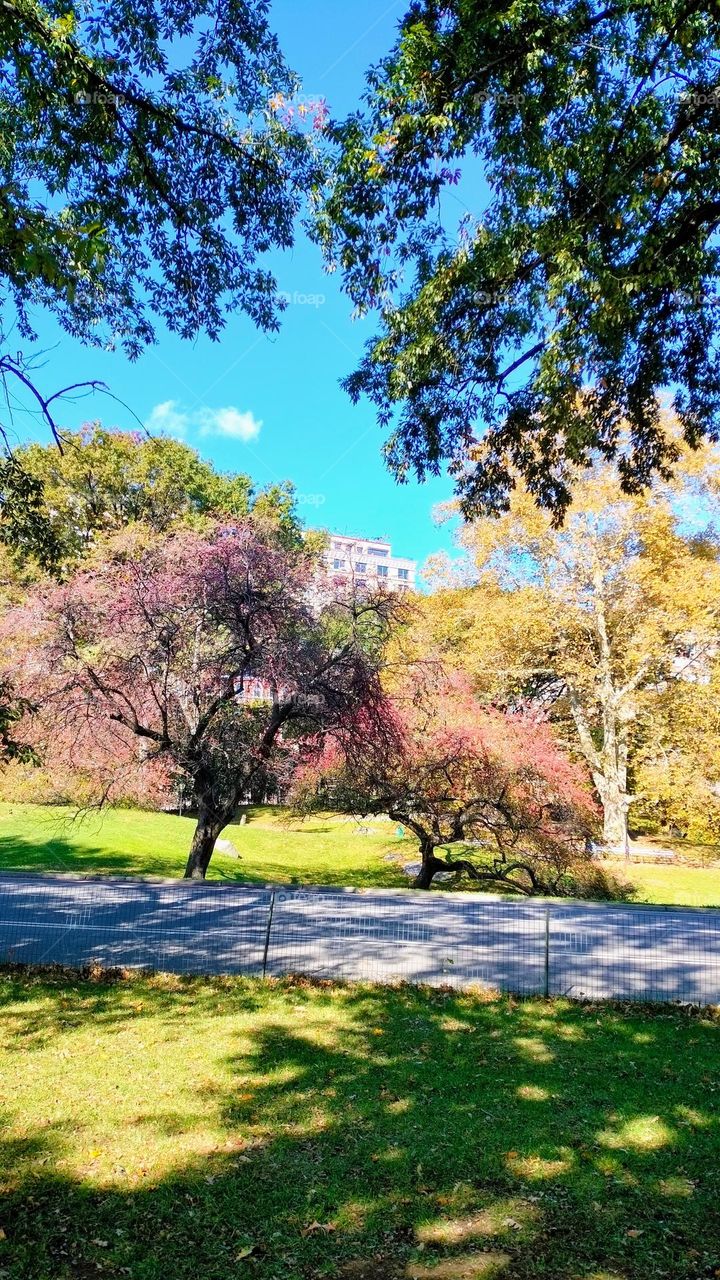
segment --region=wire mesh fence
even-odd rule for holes
[[[409,982],[463,986],[479,983],[529,995],[544,988],[545,956],[545,914],[542,906],[445,893],[334,892],[321,890],[276,892],[268,960],[268,973],[301,972],[320,977],[380,981],[404,980]]]
[[[574,997],[629,999],[652,1001],[680,1001],[698,1004],[720,1003],[720,911],[710,909],[670,908],[606,904],[560,903],[550,906],[548,985],[550,994],[567,994]]]
[[[74,879],[67,876],[0,875],[0,963],[118,966],[194,974],[305,975],[321,978],[411,982],[465,987],[477,984],[525,995],[542,994],[575,997],[720,1003],[720,910],[534,900],[505,900],[474,893],[411,893],[389,890],[276,889],[209,883]]]
[[[139,967],[171,972],[263,974],[272,890],[177,881],[164,883],[125,880],[107,881],[79,881],[62,877],[13,875],[0,878],[0,962],[9,963],[79,965],[94,964],[104,967]]]

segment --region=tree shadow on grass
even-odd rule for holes
[[[75,1134],[51,1116],[24,1115],[26,1151],[13,1131],[1,1156],[6,1193],[0,1275],[16,1280],[84,1280],[88,1277],[291,1280],[336,1276],[350,1280],[492,1280],[633,1280],[709,1278],[720,1265],[720,1222],[717,1205],[718,1125],[715,1105],[720,1027],[715,1020],[667,1009],[644,1010],[503,999],[410,988],[344,987],[295,982],[143,980],[106,986],[33,978],[37,1016],[45,1024],[41,1058],[29,1054],[32,1070],[48,1069],[60,1044],[71,1053],[74,1035],[112,1030],[120,1052],[139,1024],[149,1045],[146,1078],[136,1079],[119,1060],[116,1077],[137,1100],[137,1125],[149,1135],[146,1170],[88,1169],[70,1176]],[[186,1053],[205,1065],[173,1080],[162,1032],[185,1035]],[[212,1113],[220,1138],[200,1152],[190,1139],[188,1115],[202,1125]],[[170,1167],[153,1158],[152,1132],[175,1143]],[[198,1042],[222,1016],[230,1021],[205,1058]],[[17,975],[5,995],[8,1020],[18,1009]],[[6,1036],[22,1037],[28,1029],[6,1020]],[[126,1136],[118,1125],[118,1159]]]
[[[331,848],[318,852],[311,846],[315,835],[333,833],[322,828],[293,832],[295,867],[293,858],[271,860],[264,851],[242,847],[243,832],[249,829],[230,826],[224,834],[239,848],[239,860],[219,849],[213,855],[208,874],[209,881],[229,881],[237,885],[296,884],[343,887],[349,883],[358,888],[401,887],[409,884],[396,865],[383,861],[384,853],[373,847],[369,849],[367,866],[347,866],[343,859],[334,865]],[[89,842],[90,828],[80,825],[83,840],[73,840],[66,830],[71,824],[67,818],[58,818],[56,823],[48,823],[47,835],[23,837],[15,833],[0,836],[0,871],[122,876],[137,878],[182,878],[188,851],[172,851],[159,858],[155,849],[152,859],[143,863],[142,853],[122,850],[120,836],[115,846]],[[282,827],[278,825],[265,831],[282,855],[284,839]],[[307,856],[297,836],[307,837]]]
[[[258,981],[219,977],[209,980],[201,977],[180,975],[138,976],[127,970],[110,971],[92,968],[76,971],[59,966],[48,968],[17,966],[0,966],[3,981],[0,999],[0,1018],[5,1028],[4,1052],[23,1054],[32,1049],[51,1047],[56,1038],[85,1028],[90,1024],[100,1032],[121,1031],[129,1026],[141,1029],[146,1023],[182,1026],[188,1019],[199,1015],[208,1018],[230,1011],[236,1014],[252,1013],[263,1006],[264,986]],[[45,997],[38,1008],[38,993]]]
[[[46,839],[25,838],[15,834],[0,836],[0,868],[4,871],[98,874],[104,871],[131,874],[135,866],[132,857],[119,851],[113,853],[104,847],[87,844],[79,846],[60,833],[60,823],[56,830],[51,830]]]

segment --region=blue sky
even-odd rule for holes
[[[370,404],[351,405],[338,380],[353,369],[365,341],[373,332],[373,319],[352,322],[349,301],[341,296],[336,279],[323,273],[318,249],[300,240],[291,254],[278,255],[272,262],[280,287],[291,298],[278,335],[264,337],[244,317],[231,318],[218,344],[203,338],[191,344],[166,334],[133,365],[120,354],[87,350],[44,320],[39,325],[41,345],[50,349],[41,375],[43,388],[51,389],[79,379],[101,379],[146,423],[173,429],[221,468],[248,472],[259,485],[289,477],[296,485],[304,522],[348,533],[390,537],[396,552],[422,561],[429,553],[451,546],[451,529],[433,525],[432,508],[452,492],[447,479],[398,486],[386,471],[381,456],[383,437]],[[326,98],[332,115],[342,115],[356,104],[366,67],[388,50],[407,1],[275,0],[270,16],[290,65],[301,75],[306,96]],[[108,425],[132,428],[137,424],[118,404],[99,396],[62,407],[62,425],[76,427],[86,420],[99,417]]]

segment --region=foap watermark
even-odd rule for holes
[[[326,296],[322,293],[307,293],[296,290],[292,292],[286,291],[281,291],[278,296],[281,302],[288,306],[292,305],[301,306],[309,306],[317,308],[324,305],[326,301]]]
[[[489,307],[502,305],[508,302],[509,293],[507,288],[497,289],[486,288],[475,290],[472,295],[473,302],[480,307]]]
[[[480,106],[488,104],[493,104],[497,106],[510,105],[520,106],[527,101],[530,95],[523,93],[509,93],[499,92],[479,91],[473,95],[473,102],[475,106]]]
[[[321,95],[306,94],[300,93],[288,95],[278,91],[270,99],[268,104],[271,111],[282,123],[288,126],[292,124],[296,127],[305,126],[316,132],[322,131],[330,118],[326,99]]]
[[[310,493],[306,494],[300,494],[296,495],[296,503],[301,506],[305,505],[317,508],[325,504],[326,497],[323,493]]]
[[[703,310],[707,308],[717,308],[720,303],[720,296],[711,290],[678,290],[668,295],[667,302],[683,309],[694,309]]]
[[[700,106],[707,105],[720,106],[720,86],[708,86],[689,89],[684,89],[680,92],[679,97],[680,102],[685,105]]]
[[[74,95],[74,101],[80,105],[113,105],[117,107],[123,105],[127,99],[123,94],[105,89],[106,90],[84,91],[80,91]]]

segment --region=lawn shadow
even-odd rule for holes
[[[335,1276],[354,1280],[539,1280],[647,1280],[651,1277],[700,1280],[720,1266],[720,1235],[716,1189],[718,1122],[713,1104],[720,1031],[717,1020],[666,1009],[649,1010],[489,998],[415,988],[342,987],[301,982],[147,980],[104,987],[57,977],[43,986],[48,1049],[54,1035],[67,1032],[67,1012],[100,1028],[137,1016],[188,1026],[200,1011],[258,1011],[251,1029],[232,1034],[215,1079],[197,1079],[197,1114],[213,1108],[225,1139],[215,1149],[178,1160],[172,1171],[124,1185],[120,1176],[103,1185],[62,1172],[73,1133],[43,1135],[27,1117],[28,1158],[18,1164],[14,1147],[1,1157],[6,1192],[0,1270],[11,1280],[79,1280],[88,1276],[130,1276],[137,1280],[256,1277],[260,1280],[299,1280]],[[137,1121],[182,1136],[184,1127],[171,1111],[145,1101]]]
[[[61,820],[58,820],[57,833],[49,835],[45,840],[4,835],[0,837],[0,869],[12,871],[30,871],[84,874],[99,874],[106,872],[117,874],[134,874],[136,866],[135,859],[121,851],[109,851],[106,847],[84,844],[80,846],[61,834]]]

